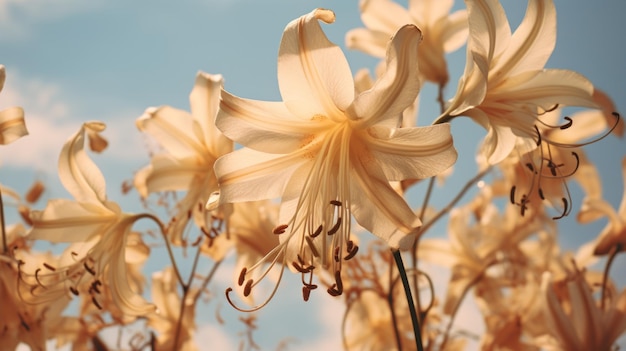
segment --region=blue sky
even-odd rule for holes
[[[43,179],[50,187],[46,198],[67,197],[55,176],[56,159],[63,143],[86,120],[103,120],[110,126],[106,134],[112,144],[110,150],[93,158],[102,168],[109,185],[109,196],[130,210],[140,210],[135,194],[121,196],[118,186],[148,161],[144,138],[135,130],[134,121],[148,106],[169,105],[188,110],[188,98],[197,70],[224,75],[226,89],[239,96],[262,100],[279,100],[276,72],[276,57],[282,30],[288,22],[318,7],[330,8],[336,12],[336,23],[322,26],[331,40],[343,47],[345,31],[362,26],[356,0],[215,0],[153,1],[9,0],[0,0],[0,64],[6,65],[7,77],[5,89],[0,95],[0,109],[15,105],[24,106],[31,135],[0,149],[0,182],[24,191],[34,179]],[[626,2],[619,0],[556,0],[558,23],[557,47],[547,67],[572,69],[584,74],[597,86],[611,95],[620,111],[626,111],[626,43],[622,23]],[[316,296],[316,302],[301,306],[298,293],[292,289],[272,305],[282,305],[263,313],[265,323],[277,323],[281,320],[292,329],[267,328],[267,324],[260,325],[265,347],[272,348],[280,338],[290,334],[309,343],[325,339],[331,324],[308,323],[298,326],[301,315],[317,316],[320,302],[333,307],[324,294]],[[588,150],[601,169],[607,199],[617,207],[623,191],[620,161],[626,154],[624,141],[608,138]],[[459,168],[470,167],[482,129],[470,128],[471,135],[459,136],[457,147],[461,150]],[[573,246],[588,240],[604,223],[580,228],[572,220],[564,225],[569,245]],[[451,97],[464,64],[464,48],[450,57],[451,82],[445,96]],[[434,91],[427,87],[423,93],[420,115],[426,122],[435,117]],[[347,51],[346,55],[354,72],[363,67],[373,68],[377,60],[360,53]],[[521,19],[527,2],[516,0],[503,0],[513,26]],[[287,313],[287,303],[298,304]],[[458,134],[466,134],[464,127],[455,129]],[[341,314],[335,313],[334,319],[340,320]]]

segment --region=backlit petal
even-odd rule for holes
[[[318,133],[328,127],[329,121],[325,119],[301,119],[293,116],[282,102],[268,102],[239,98],[223,90],[219,111],[216,122],[217,126],[228,137],[249,148],[268,153],[289,153],[303,146],[307,138]]]
[[[137,128],[143,132],[152,136],[164,149],[175,157],[180,158],[195,154],[204,154],[206,148],[202,145],[203,133],[199,123],[193,119],[188,112],[167,106],[163,106],[158,108],[149,108],[136,121]]]
[[[10,107],[10,108],[0,111],[0,144],[5,145],[10,143],[28,134],[24,119],[24,110],[20,107]]]
[[[354,91],[352,74],[347,61],[340,48],[329,41],[320,26],[319,20],[329,23],[334,22],[335,16],[331,10],[317,9],[310,13],[295,20],[288,24],[284,31],[279,50],[278,65],[278,78],[281,95],[287,107],[297,114],[302,118],[310,118],[315,115],[339,116],[350,104],[354,98]]]
[[[58,166],[58,172],[60,180],[69,193],[79,202],[95,202],[104,203],[106,200],[106,187],[105,180],[99,169],[84,150],[86,129],[91,129],[96,132],[100,132],[104,130],[106,124],[99,122],[88,122],[83,124],[80,130],[65,143],[59,157]]]
[[[402,25],[409,24],[413,24],[415,20],[410,15],[408,10],[395,2],[388,0],[361,0],[359,4],[363,23],[371,30],[387,33],[395,33]]]
[[[176,159],[168,154],[161,154],[154,156],[151,160],[151,164],[138,171],[135,175],[134,184],[141,196],[146,197],[149,193],[165,191],[187,190],[192,184],[194,178],[207,176],[207,167],[195,157],[189,157]]]
[[[229,142],[215,126],[215,120],[219,106],[220,94],[223,83],[223,77],[219,74],[210,74],[202,72],[198,72],[196,76],[195,84],[189,98],[191,114],[194,120],[198,122],[203,132],[203,142],[214,154],[214,156],[219,156],[232,151],[232,142]]]
[[[354,128],[366,128],[376,124],[387,123],[390,127],[397,126],[403,111],[413,103],[420,89],[420,81],[418,65],[418,46],[422,37],[420,30],[415,25],[405,25],[393,37],[387,49],[386,70],[376,82],[372,88],[358,95],[348,112],[352,120],[358,124]]]

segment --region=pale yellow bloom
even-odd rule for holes
[[[552,280],[550,273],[544,273],[542,284],[542,297],[544,317],[545,331],[555,339],[558,345],[552,345],[552,349],[573,351],[602,350],[611,350],[615,342],[626,330],[626,289],[612,299],[603,310],[594,299],[592,290],[581,272],[577,271],[564,282],[564,286],[560,289]]]
[[[0,144],[8,144],[28,134],[24,119],[24,110],[20,107],[10,107],[10,108],[0,111]],[[6,77],[5,67],[0,64],[0,93],[3,89]]]
[[[158,350],[170,350],[193,351],[198,349],[194,343],[193,336],[196,329],[195,320],[195,308],[194,297],[198,291],[192,289],[188,295],[183,305],[184,313],[182,317],[182,321],[179,321],[181,310],[181,297],[178,291],[178,283],[173,268],[169,267],[164,270],[152,274],[152,299],[157,307],[157,311],[147,315],[148,325],[157,331],[157,342]],[[181,323],[178,340],[178,342],[175,346],[175,339],[178,323]]]
[[[189,97],[190,101],[191,113],[167,106],[148,109],[136,122],[138,128],[152,137],[163,147],[163,151],[153,156],[150,164],[135,174],[134,184],[143,198],[154,192],[175,191],[186,191],[185,197],[176,204],[176,210],[169,228],[169,234],[174,243],[180,244],[184,230],[190,217],[194,218],[195,223],[207,233],[212,229],[211,214],[204,207],[211,193],[218,190],[217,180],[213,170],[214,160],[233,150],[233,143],[229,140],[216,128],[214,123],[219,103],[220,92],[223,82],[222,76],[199,72],[196,77],[195,85]]]
[[[403,199],[389,186],[389,181],[429,177],[445,170],[457,160],[448,125],[419,128],[396,128],[404,110],[412,104],[419,90],[417,50],[421,35],[414,25],[403,26],[390,42],[387,59],[387,70],[371,89],[356,96],[351,71],[341,49],[327,40],[318,21],[334,22],[334,12],[318,9],[291,22],[285,29],[279,50],[278,77],[283,102],[268,102],[243,99],[224,91],[216,123],[226,136],[246,147],[218,159],[215,168],[220,183],[221,203],[238,202],[280,197],[282,201],[276,233],[280,233],[281,244],[275,253],[285,252],[286,262],[310,263],[315,260],[326,266],[332,265],[335,272],[340,271],[342,257],[352,257],[354,248],[349,238],[351,218],[395,248],[411,246],[412,237],[407,235],[420,225],[420,221]]]
[[[464,44],[468,34],[467,25],[467,11],[462,10],[450,13],[454,0],[410,0],[407,9],[390,0],[360,0],[361,18],[367,28],[353,29],[346,34],[346,43],[347,47],[360,50],[377,57],[384,58],[389,38],[402,26],[408,24],[415,24],[425,35],[418,54],[421,75],[427,80],[444,86],[448,80],[447,66],[444,54],[455,50]]]
[[[469,13],[470,38],[468,42],[466,69],[459,82],[457,92],[439,121],[445,121],[454,116],[464,115],[470,117],[489,131],[481,147],[481,152],[491,165],[498,163],[511,153],[520,138],[531,148],[536,147],[538,137],[535,125],[541,124],[542,114],[558,105],[597,107],[592,99],[593,85],[585,78],[574,71],[554,69],[543,69],[554,48],[556,40],[556,12],[552,0],[529,0],[526,14],[516,31],[512,35],[509,24],[500,2],[496,0],[468,0],[467,4]]]
[[[84,151],[85,139],[88,128],[92,132],[101,132],[106,126],[99,122],[89,122],[84,124],[79,131],[66,142],[61,152],[58,169],[61,182],[75,200],[56,199],[50,200],[44,210],[30,212],[33,226],[27,238],[55,242],[82,243],[83,247],[82,253],[69,251],[59,267],[45,266],[31,278],[30,283],[42,286],[37,296],[50,299],[77,294],[86,286],[91,300],[95,306],[102,308],[100,297],[101,290],[109,288],[112,300],[126,315],[142,315],[153,310],[153,306],[149,304],[131,288],[127,273],[126,251],[127,241],[133,225],[136,221],[147,216],[124,213],[115,202],[107,200],[104,177],[98,168]]]
[[[605,255],[610,253],[614,248],[620,251],[626,251],[626,190],[623,190],[624,194],[617,212],[612,205],[598,196],[587,196],[583,202],[581,211],[582,215],[578,219],[584,223],[602,217],[606,217],[610,220],[605,227],[595,240],[594,249],[593,251],[595,255]],[[626,189],[626,157],[622,161],[623,183],[623,189]]]

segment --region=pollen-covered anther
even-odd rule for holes
[[[327,233],[329,235],[333,235],[340,229],[342,222],[342,217],[338,217],[337,220],[337,221],[334,225]]]
[[[335,280],[336,282],[331,287],[327,289],[327,292],[332,296],[340,296],[343,292],[343,286],[341,278],[341,274],[340,271],[336,271],[335,274]]]
[[[244,287],[243,294],[246,297],[250,295],[252,288],[253,283],[253,279],[249,279],[246,283]]]
[[[288,227],[288,225],[286,224],[281,224],[273,229],[273,233],[277,235],[285,233],[285,232]]]
[[[323,226],[321,225],[319,225],[317,229],[312,233],[309,235],[313,238],[317,237],[318,236],[320,235],[323,230]]]
[[[75,288],[71,286],[70,285],[69,289],[72,294],[76,296],[79,296],[79,291]]]
[[[311,289],[306,286],[303,286],[302,289],[303,299],[306,303],[308,301],[310,296],[311,290]]]
[[[358,251],[358,246],[354,244],[350,239],[347,243],[347,250],[348,254],[344,257],[344,260],[349,260],[353,258],[356,254]]]
[[[332,200],[331,199],[330,204],[335,206],[340,207],[342,206],[342,202],[337,200]]]
[[[43,265],[46,268],[51,271],[56,271],[56,269],[52,266],[44,262]]]
[[[87,270],[91,275],[95,276],[96,274],[95,270],[92,268],[88,266],[87,262],[84,262],[83,265],[86,271]]]
[[[243,267],[239,275],[238,280],[238,285],[241,286],[242,286],[245,280],[245,276],[247,272],[247,268],[245,267]]]
[[[95,296],[92,296],[92,301],[95,306],[100,310],[102,310],[103,309],[99,302],[97,300]]]
[[[300,273],[306,274],[312,272],[312,270],[316,267],[312,265],[306,266],[303,265],[305,264],[301,264],[295,261],[293,261],[292,264],[293,267]]]
[[[314,257],[319,257],[320,255],[314,243],[312,238],[308,236],[304,236],[305,239],[309,248],[310,248],[311,252]]]

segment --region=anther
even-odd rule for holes
[[[250,295],[252,287],[253,281],[254,280],[250,279],[246,282],[246,284],[243,291],[243,295],[246,297]]]
[[[37,268],[35,272],[35,276],[37,283],[41,286],[45,288],[45,287],[41,282],[38,275],[41,270],[41,268]]]
[[[544,200],[545,200],[545,197],[543,192],[541,188],[538,188],[538,193],[541,199]]]
[[[102,310],[102,307],[98,302],[95,296],[92,296],[92,301],[95,306],[100,310]]]
[[[238,285],[241,286],[242,286],[245,280],[245,277],[247,270],[246,266],[245,268],[244,266],[240,273],[238,279]]]
[[[330,203],[331,204],[335,206],[341,207],[342,206],[342,202],[341,202],[337,200],[331,200]]]
[[[91,275],[95,276],[96,274],[95,270],[92,268],[88,266],[86,262],[85,261],[83,265],[84,267]]]
[[[560,126],[559,128],[562,130],[570,128],[573,124],[573,120],[570,117],[566,116],[563,118],[568,122],[565,124]]]
[[[56,269],[52,266],[44,262],[43,265],[43,266],[52,271],[56,271]]]
[[[196,240],[191,244],[192,247],[196,247],[200,242],[202,240],[202,236],[198,236]]]
[[[73,295],[78,296],[79,296],[79,291],[75,288],[71,286],[70,285],[69,289]]]
[[[311,290],[306,286],[303,286],[302,289],[303,297],[303,299],[306,303],[309,299]]]
[[[335,262],[340,262],[340,246],[339,248],[338,246],[334,248],[334,258]]]
[[[535,125],[534,124],[535,131],[536,129],[537,137],[538,138],[536,144],[538,146],[540,146],[542,142],[542,140],[541,134],[537,126]]]
[[[358,247],[359,246],[355,245],[352,248],[348,248],[348,253],[344,258],[344,260],[349,260],[355,256],[358,251]]]
[[[311,237],[307,236],[304,236],[305,239],[310,249],[312,254],[314,257],[318,257],[320,256],[318,251],[313,242],[313,238],[312,240]]]
[[[516,203],[515,200],[515,196],[516,186],[512,186],[510,193],[510,200],[511,204],[515,204]]]
[[[283,224],[278,226],[273,229],[273,233],[278,235],[279,234],[283,234],[288,227],[288,225],[287,224]]]
[[[333,227],[327,232],[328,235],[332,235],[336,233],[339,229],[341,225],[342,221],[342,217],[338,217],[337,220],[337,221]]]
[[[318,225],[320,226],[311,234],[309,235],[314,238],[318,236],[322,231],[323,230],[323,226],[322,225]]]
[[[559,216],[554,217],[551,219],[556,220],[561,219],[569,214],[569,209],[568,202],[566,198],[562,198],[563,204],[564,206],[563,213]]]

